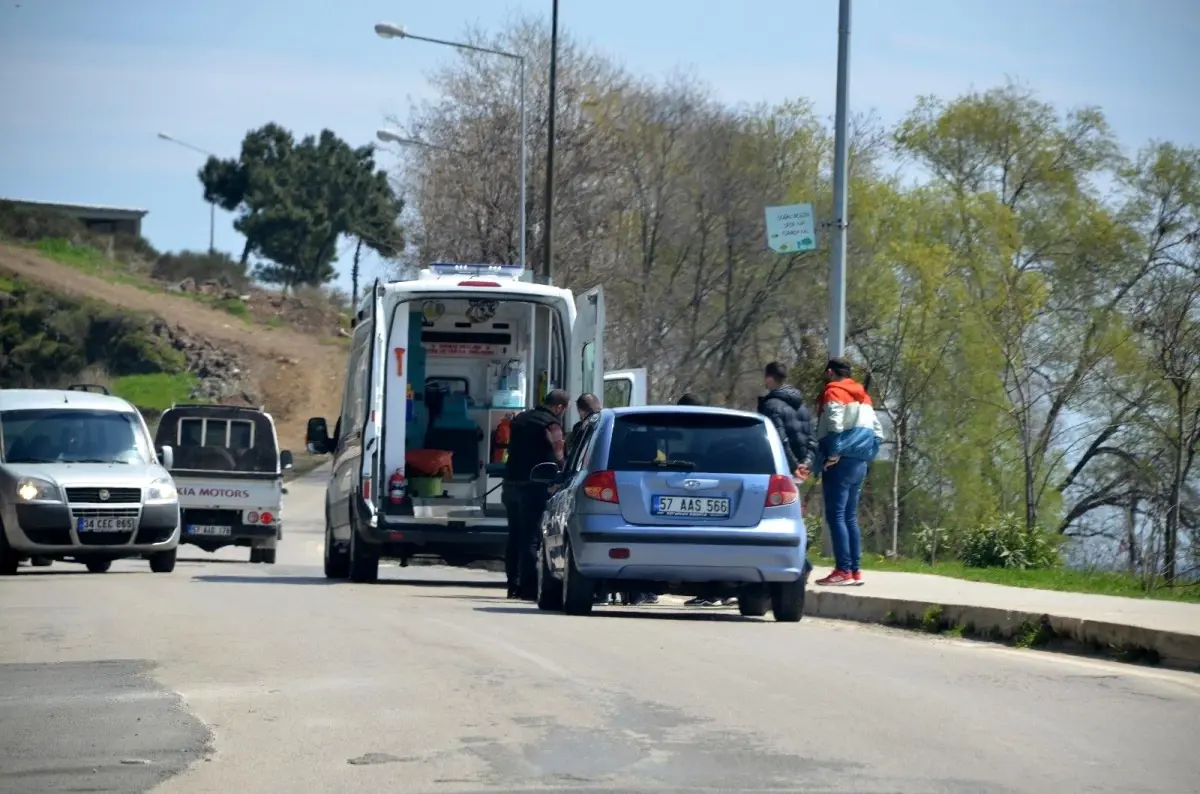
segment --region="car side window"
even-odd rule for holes
[[[591,438],[594,434],[595,427],[598,422],[597,418],[591,417],[581,427],[582,434],[579,441],[575,444],[569,457],[564,464],[564,473],[570,476],[581,470],[581,463],[584,459],[584,452],[589,445]]]
[[[352,343],[352,349],[344,395],[337,440],[339,449],[344,448],[346,441],[357,436],[361,431],[366,415],[366,403],[368,398],[369,356],[371,345],[372,323],[362,323],[355,331]]]

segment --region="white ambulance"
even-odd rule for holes
[[[334,456],[326,498],[325,573],[330,578],[367,582],[377,580],[379,559],[433,557],[453,566],[504,558],[508,524],[501,498],[507,421],[555,388],[565,388],[573,399],[564,424],[568,431],[578,419],[573,400],[584,391],[599,395],[605,407],[647,404],[647,382],[644,368],[604,373],[604,295],[599,286],[576,297],[571,291],[533,282],[520,267],[436,264],[420,272],[416,280],[374,284],[356,308],[342,409],[331,432],[326,418],[310,419],[307,439],[310,452]]]

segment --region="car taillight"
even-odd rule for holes
[[[273,520],[273,515],[269,512],[263,512],[260,517],[261,523],[265,525],[271,524]]]
[[[799,492],[792,477],[776,474],[771,477],[765,501],[765,507],[781,506],[794,503],[799,500]]]
[[[584,480],[583,487],[584,494],[590,499],[615,504],[619,504],[619,496],[614,472],[605,470],[593,473]]]

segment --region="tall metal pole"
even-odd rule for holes
[[[521,137],[520,156],[520,182],[519,195],[520,233],[521,237],[519,251],[521,270],[527,269],[526,251],[527,229],[527,198],[526,193],[527,171],[527,125],[528,121],[526,101],[527,93],[526,70],[526,59],[523,55],[519,60],[520,78],[520,110],[521,116],[520,133]]]
[[[545,215],[543,276],[545,284],[551,284],[553,272],[552,265],[553,248],[552,239],[554,166],[557,60],[559,0],[553,0],[552,15],[552,28],[549,81],[548,140],[545,203]]]
[[[831,242],[831,257],[829,281],[830,299],[828,350],[830,357],[844,356],[846,331],[846,254],[848,218],[848,188],[847,184],[848,148],[848,98],[851,0],[839,0],[835,137],[833,200],[834,232]]]
[[[210,201],[210,236],[209,253],[211,254],[215,253],[215,201]]]

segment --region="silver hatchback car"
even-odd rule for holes
[[[112,396],[75,388],[67,390],[0,389],[0,575],[15,575],[22,560],[40,561],[67,560],[85,564],[90,572],[105,573],[115,559],[144,556],[153,572],[168,573],[174,569],[180,530],[180,511],[176,490],[168,470],[174,450],[166,446],[156,454],[144,419],[128,401]]]
[[[736,595],[742,615],[763,616],[770,610],[778,622],[800,621],[810,565],[806,562],[806,539],[799,491],[788,469],[782,444],[774,425],[758,414],[712,407],[655,406],[606,409],[589,419],[561,474],[552,463],[535,467],[532,478],[554,489],[543,517],[539,555],[538,607],[581,615],[591,612],[598,591],[631,591],[724,597]]]

